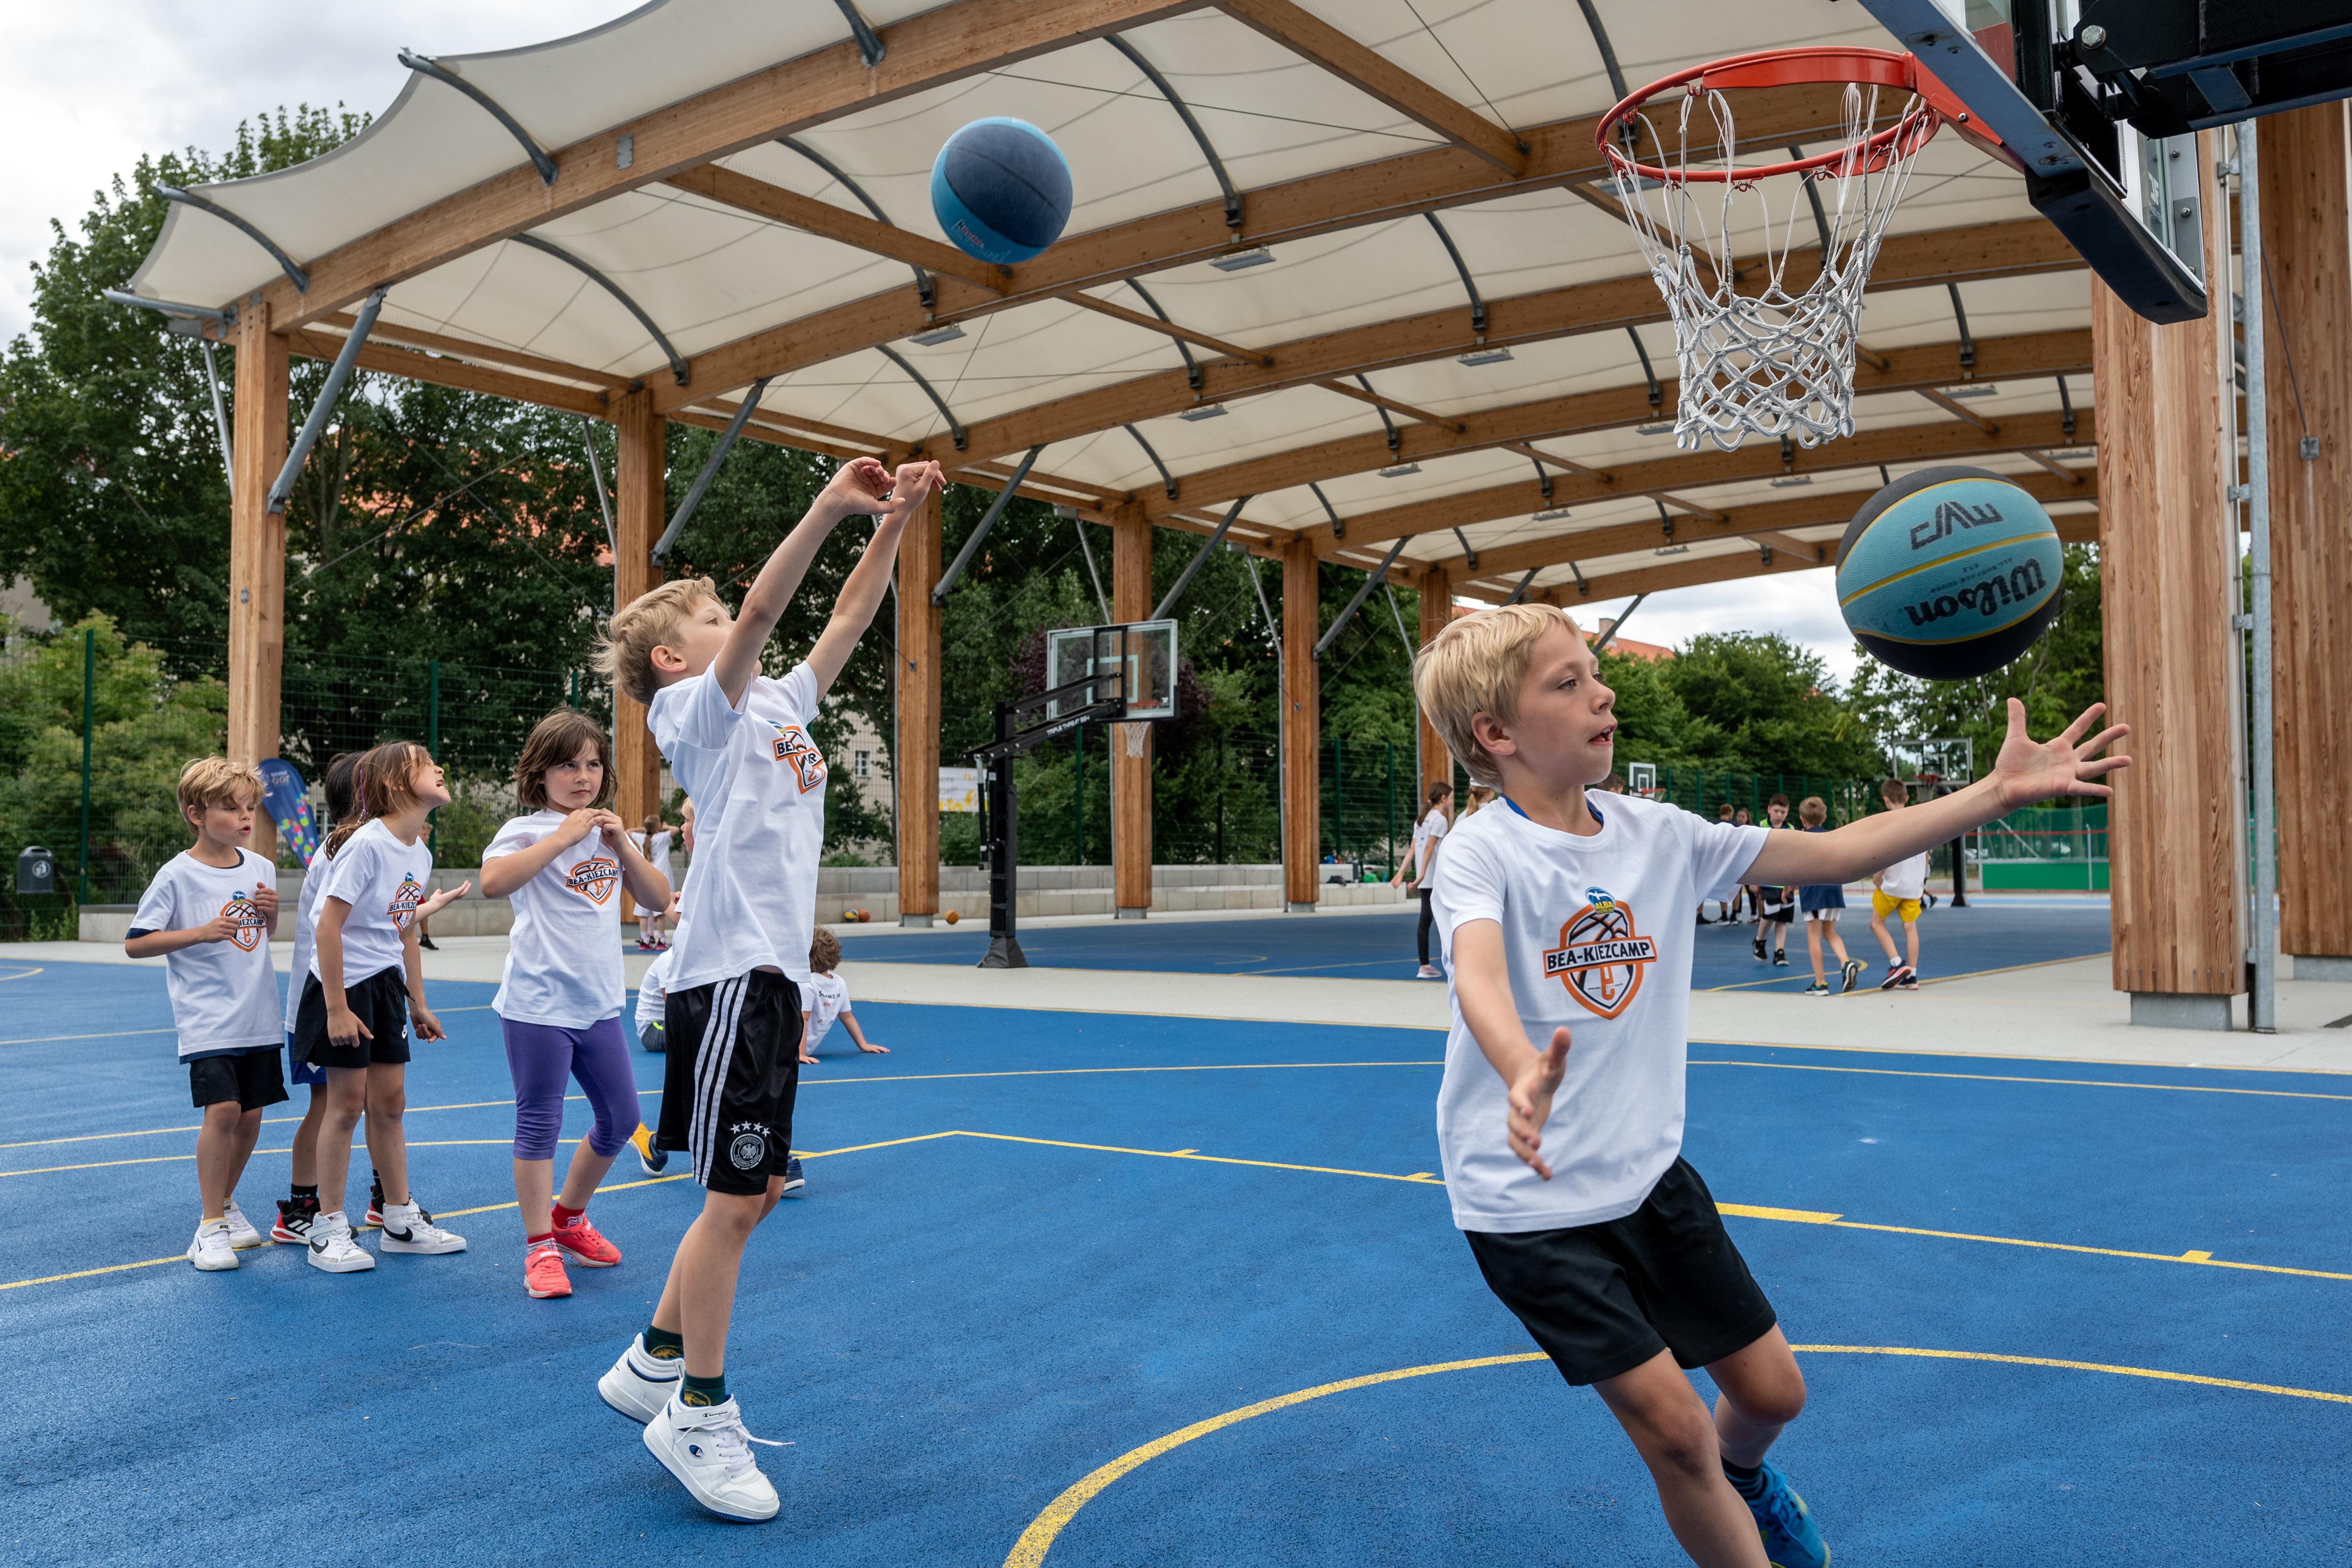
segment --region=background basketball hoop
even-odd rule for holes
[[[1751,433],[1811,447],[1852,434],[1853,378],[1864,287],[1917,153],[1946,122],[1990,151],[2000,145],[1911,55],[1858,47],[1802,47],[1741,55],[1669,76],[1625,98],[1602,119],[1595,136],[1676,332],[1680,373],[1675,436],[1678,447],[1695,450],[1704,439],[1730,451]],[[1768,164],[1740,164],[1733,105],[1727,93],[1743,89],[1843,82],[1843,140],[1833,150]]]

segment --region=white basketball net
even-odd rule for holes
[[[1776,180],[1769,194],[1758,180],[1688,181],[1679,177],[1694,166],[1736,171],[1734,120],[1724,92],[1706,89],[1683,91],[1673,140],[1662,137],[1645,106],[1640,153],[1608,148],[1612,182],[1667,307],[1677,339],[1680,380],[1675,432],[1677,447],[1696,450],[1703,439],[1731,451],[1750,433],[1811,447],[1853,434],[1853,380],[1864,288],[1920,146],[1932,135],[1937,117],[1910,94],[1898,115],[1881,120],[1878,88],[1847,84],[1843,100],[1845,159]],[[1793,254],[1819,244],[1823,265],[1805,288],[1791,293],[1785,278]],[[1875,132],[1903,126],[1875,154],[1860,152]],[[1663,182],[1635,173],[1636,156],[1677,176]],[[1692,111],[1704,100],[1713,129],[1713,148]],[[1743,274],[1737,255],[1741,244],[1755,251]],[[1786,213],[1772,211],[1777,193],[1787,195]]]

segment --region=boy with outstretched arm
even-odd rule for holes
[[[657,1137],[664,1151],[688,1152],[705,1206],[682,1237],[653,1320],[598,1384],[605,1403],[645,1424],[644,1443],[705,1509],[728,1519],[773,1519],[779,1498],[752,1458],[740,1409],[725,1385],[725,1350],[740,1258],[749,1236],[797,1175],[789,1150],[798,1072],[802,986],[808,979],[827,767],[807,728],[881,602],[907,518],[943,480],[936,463],[907,464],[894,476],[877,460],[860,458],[837,471],[803,518],[771,554],[732,619],[708,579],[673,581],[641,596],[612,616],[601,658],[619,687],[648,706],[647,723],[676,776],[698,802],[697,858],[687,880],[667,984],[665,1081]],[[838,522],[863,512],[878,519],[867,546],[808,658],[778,680],[759,674],[761,655],[812,560]]]
[[[2127,762],[2094,755],[2126,732],[2119,725],[2082,742],[2097,706],[2045,745],[2030,740],[2017,703],[1994,771],[1958,795],[1818,835],[1706,822],[1665,803],[1587,792],[1612,769],[1614,699],[1576,626],[1559,609],[1521,605],[1452,622],[1416,658],[1415,689],[1423,710],[1474,778],[1500,786],[1502,800],[1456,827],[1437,871],[1434,897],[1454,1010],[1436,1118],[1450,1204],[1486,1280],[1572,1384],[1594,1386],[1649,1467],[1669,1528],[1701,1568],[1822,1568],[1829,1554],[1804,1505],[1764,1455],[1804,1405],[1804,1382],[1769,1303],[1732,1244],[1705,1183],[1681,1154],[1693,927],[1678,912],[1744,884],[1841,883],[2035,799],[2112,794],[2095,780]],[[1685,1373],[1703,1365],[1720,1394],[1711,1415]]]

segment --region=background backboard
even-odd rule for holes
[[[1177,668],[1177,626],[1173,619],[1052,631],[1047,634],[1046,685],[1050,689],[1117,667],[1124,670],[1128,721],[1157,721],[1175,718],[1175,675]],[[1083,697],[1074,701],[1048,703],[1049,720],[1083,706],[1090,700]]]

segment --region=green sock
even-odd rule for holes
[[[702,1379],[690,1373],[682,1373],[683,1384],[678,1397],[681,1404],[689,1406],[710,1406],[725,1403],[729,1399],[724,1375]]]
[[[644,1339],[647,1353],[656,1360],[680,1359],[683,1355],[684,1342],[681,1334],[672,1332],[649,1325],[644,1331]]]

